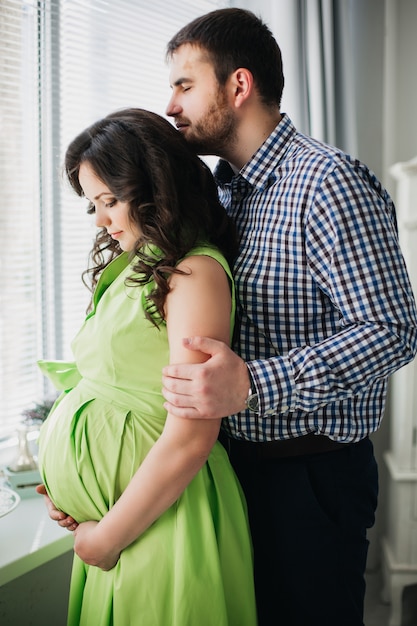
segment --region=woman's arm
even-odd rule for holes
[[[161,436],[152,448],[120,498],[99,523],[89,522],[79,525],[75,532],[75,551],[86,563],[110,570],[117,562],[120,552],[140,535],[175,502],[206,461],[217,438],[222,415],[213,420],[185,420],[168,413],[166,423]],[[179,267],[185,270],[191,270],[192,274],[180,275],[174,274],[170,280],[171,290],[166,301],[166,318],[170,351],[170,363],[189,362],[201,362],[207,358],[203,353],[188,350],[183,346],[182,338],[192,335],[208,335],[229,344],[230,338],[231,295],[228,279],[222,267],[212,257],[196,256],[185,259]]]

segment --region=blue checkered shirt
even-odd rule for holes
[[[247,363],[255,392],[259,398],[259,414],[247,411],[228,417],[222,426],[233,437],[261,441],[293,437],[313,432],[344,442],[357,441],[376,430],[383,416],[388,376],[411,360],[417,351],[417,315],[409,279],[399,247],[394,206],[389,196],[371,171],[363,164],[338,150],[298,133],[288,116],[284,116],[272,134],[240,172],[234,175],[228,163],[220,161],[215,172],[222,202],[236,223],[240,234],[240,251],[234,266],[239,311],[233,348]]]

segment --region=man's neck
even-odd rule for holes
[[[277,111],[267,115],[263,109],[263,114],[258,116],[256,114],[248,116],[240,123],[237,133],[237,139],[230,148],[230,153],[222,157],[228,160],[233,169],[240,170],[252,157],[266,140],[276,127],[282,118],[281,114]]]

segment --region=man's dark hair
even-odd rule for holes
[[[280,106],[284,82],[281,52],[275,39],[266,24],[252,12],[236,8],[229,8],[213,11],[195,19],[177,32],[167,45],[167,59],[170,59],[179,47],[185,44],[190,44],[199,48],[206,53],[213,66],[219,84],[223,86],[231,74],[240,67],[248,69],[252,73],[256,87],[263,102],[268,105],[276,105]]]

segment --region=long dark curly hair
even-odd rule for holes
[[[88,163],[98,177],[110,190],[117,200],[129,203],[129,216],[142,233],[130,255],[133,270],[128,282],[143,285],[154,279],[155,287],[149,295],[147,317],[152,320],[156,311],[164,319],[164,303],[169,290],[168,276],[179,271],[175,266],[193,247],[201,243],[211,243],[218,247],[231,264],[237,252],[237,240],[234,226],[219,201],[215,182],[208,166],[195,154],[181,135],[167,120],[156,114],[142,109],[131,108],[112,113],[88,127],[70,143],[65,156],[65,173],[72,187],[79,196],[84,196],[79,180],[79,171],[81,163]],[[123,251],[103,227],[98,231],[90,256],[89,266],[83,274],[83,281],[93,292],[103,268]],[[90,206],[87,212],[94,213],[94,207]]]

